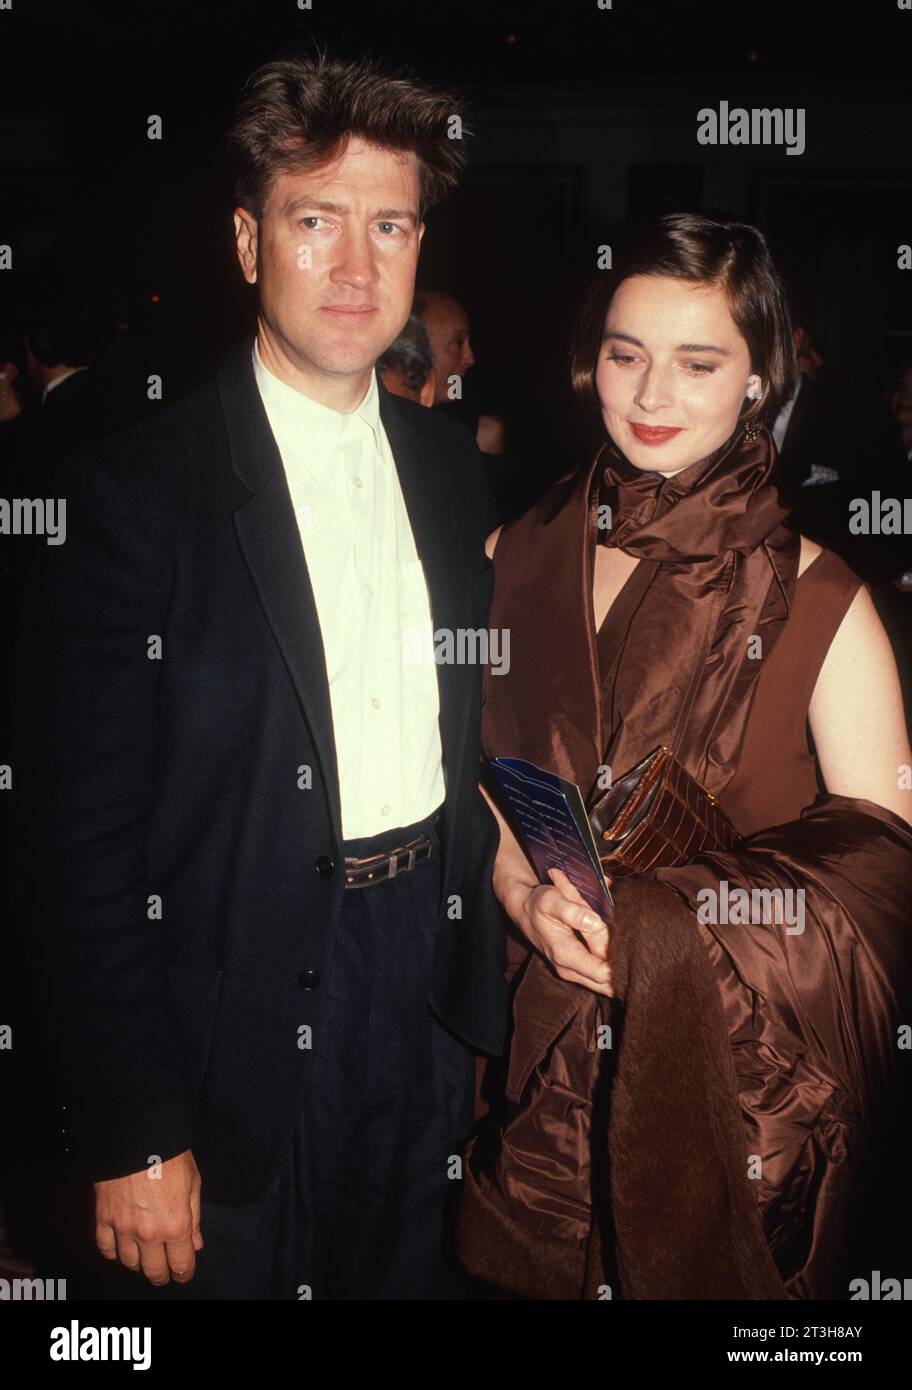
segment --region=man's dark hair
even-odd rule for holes
[[[417,392],[424,386],[434,368],[434,357],[426,329],[420,320],[413,313],[407,321],[401,333],[376,362],[377,371],[390,371],[400,373],[410,389]]]
[[[621,283],[634,276],[666,276],[724,288],[730,311],[749,349],[752,370],[762,375],[763,394],[741,413],[742,422],[760,416],[771,422],[794,391],[798,371],[784,284],[771,256],[765,237],[758,228],[711,213],[676,213],[659,217],[636,228],[612,267],[592,286],[577,323],[571,366],[572,385],[588,401],[596,401],[595,376],[609,306]]]
[[[387,71],[375,60],[335,60],[321,52],[284,56],[260,66],[248,78],[227,136],[227,150],[232,167],[235,203],[261,219],[272,180],[279,173],[315,168],[333,159],[349,136],[357,136],[384,149],[415,152],[418,166],[421,216],[454,186],[465,158],[463,137],[469,133],[461,103],[452,92],[427,86],[406,73]],[[451,123],[457,118],[458,139]]]

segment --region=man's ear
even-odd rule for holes
[[[257,247],[258,225],[256,218],[246,209],[239,207],[234,212],[234,222],[236,250],[243,275],[249,285],[257,282]]]
[[[423,221],[418,224],[418,237],[419,247],[425,231],[425,224]]]

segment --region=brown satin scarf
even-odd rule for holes
[[[734,773],[752,689],[790,611],[797,575],[800,541],[783,523],[786,514],[771,475],[777,455],[766,430],[750,441],[740,427],[722,447],[670,479],[634,468],[609,440],[589,467],[551,489],[537,505],[502,532],[495,553],[496,582],[490,624],[510,631],[510,670],[507,676],[485,673],[484,753],[523,757],[577,782],[586,797],[592,790],[601,764],[609,764],[616,779],[661,743],[670,745],[690,773],[720,796]],[[592,596],[596,544],[614,545],[641,559],[596,635]],[[599,506],[611,507],[611,529],[599,527]]]

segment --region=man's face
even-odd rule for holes
[[[259,222],[245,208],[235,210],[237,250],[245,279],[258,285],[260,318],[271,353],[297,386],[327,400],[363,378],[378,357],[399,334],[409,314],[423,224],[419,222],[419,180],[415,153],[390,151],[351,137],[336,158],[319,168],[274,177]]]
[[[467,311],[455,300],[446,294],[429,296],[421,317],[428,334],[435,361],[436,377],[435,404],[449,399],[449,379],[454,376],[463,377],[475,363],[470,341],[470,326]]]

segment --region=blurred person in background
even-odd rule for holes
[[[511,449],[504,415],[487,407],[493,396],[482,368],[476,372],[476,359],[471,340],[469,315],[464,306],[450,293],[434,290],[421,290],[416,294],[414,310],[426,328],[435,360],[435,408],[460,422],[473,434],[487,469],[499,519],[506,521],[520,514],[529,504],[539,489],[538,476],[527,467],[526,460]]]
[[[476,363],[470,335],[470,322],[467,310],[452,294],[436,290],[422,290],[416,294],[414,310],[426,329],[434,356],[436,375],[434,405],[447,408],[473,430],[479,448],[483,454],[500,455],[504,453],[504,421],[500,415],[459,408],[463,398],[462,382]]]
[[[796,528],[810,538],[846,556],[847,540],[845,521],[846,488],[852,471],[845,414],[835,394],[827,385],[821,371],[825,366],[823,355],[809,320],[806,316],[794,324],[792,333],[798,370],[794,388],[773,422],[771,433],[779,455],[777,472],[783,483],[786,496],[792,507]]]
[[[434,406],[436,377],[434,357],[425,327],[415,315],[411,315],[401,333],[377,361],[377,371],[385,387],[392,393],[415,401],[426,407]]]

